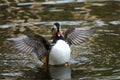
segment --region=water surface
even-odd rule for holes
[[[3,0],[1,0],[0,7],[0,62],[0,79],[23,80],[21,79],[32,80],[49,80],[53,79],[78,80],[119,80],[120,78],[120,57],[119,59],[120,53],[120,14],[120,4],[119,0],[64,0],[49,1],[40,0],[42,1],[36,0],[32,1],[34,0],[26,1],[28,0],[19,1],[15,0],[7,2]],[[78,46],[73,46],[72,49],[72,57],[71,62],[70,60],[71,65],[67,67],[61,66],[49,66],[47,67],[39,65],[39,60],[36,59],[36,57],[31,57],[34,55],[30,54],[21,54],[17,52],[11,47],[6,43],[6,38],[19,36],[23,34],[28,34],[32,32],[30,31],[26,31],[25,27],[29,26],[28,27],[40,34],[44,36],[48,39],[51,40],[50,36],[50,30],[54,22],[58,22],[62,25],[62,29],[65,29],[71,27],[97,26],[99,27],[93,35],[91,39]]]

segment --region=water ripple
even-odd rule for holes
[[[113,21],[107,22],[96,20],[98,21],[93,22],[83,21],[56,21],[58,22],[62,25],[82,25],[80,24],[85,25],[90,25],[92,23],[99,26],[109,25],[110,24],[115,25],[119,25],[120,23],[120,21]],[[53,23],[57,22],[55,21],[51,21],[47,22],[38,22],[24,23],[19,24],[17,23],[12,23],[8,24],[0,25],[0,28],[7,28],[15,26],[27,26],[31,25],[31,23],[35,25],[44,25],[42,24],[47,25],[53,25]]]

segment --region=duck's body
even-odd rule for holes
[[[83,42],[90,37],[93,32],[93,27],[86,27],[85,31],[83,28],[76,29],[74,28],[66,30],[66,31],[63,35],[60,31],[60,25],[59,23],[55,23],[53,28],[52,29],[52,37],[53,39],[52,44],[55,44],[51,47],[49,42],[43,37],[39,35],[29,35],[21,36],[17,38],[10,38],[6,40],[9,41],[14,47],[14,48],[23,53],[29,53],[33,52],[36,53],[36,54],[39,59],[40,60],[44,63],[48,63],[50,65],[59,65],[64,64],[68,62],[69,62],[70,58],[70,56],[71,50],[69,45],[75,45],[79,44]],[[48,53],[49,52],[51,53]]]
[[[54,46],[52,48],[50,52],[49,60],[49,64],[52,65],[56,65],[63,64],[67,62],[69,62],[70,58],[70,56],[71,50],[69,45],[63,40],[58,40]]]

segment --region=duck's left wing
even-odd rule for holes
[[[47,52],[49,48],[49,44],[45,38],[44,40],[44,37],[36,35],[33,36],[29,35],[23,35],[25,36],[21,36],[17,38],[10,38],[6,40],[18,51],[22,53],[32,53],[32,52],[36,53],[39,59],[40,59],[47,54]]]
[[[93,33],[93,31],[94,33],[96,29],[93,25],[93,27],[87,27],[75,28],[71,28],[65,31],[64,34],[65,40],[71,45],[78,45],[85,41],[85,40],[89,39],[89,38]]]

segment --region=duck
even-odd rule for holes
[[[28,54],[28,53],[32,53],[32,52],[36,54],[38,59],[43,63],[45,64],[52,65],[57,65],[68,64],[70,60],[71,56],[71,45],[79,45],[88,39],[89,39],[90,35],[91,37],[92,35],[95,30],[95,26],[90,27],[86,26],[88,27],[73,28],[65,29],[62,33],[61,28],[61,26],[59,22],[55,22],[53,25],[52,29],[51,30],[52,40],[51,42],[49,41],[44,37],[40,35],[36,34],[32,34],[32,35],[30,34],[21,36],[14,38],[8,38],[7,40],[9,43],[11,45],[18,51],[21,53]]]

